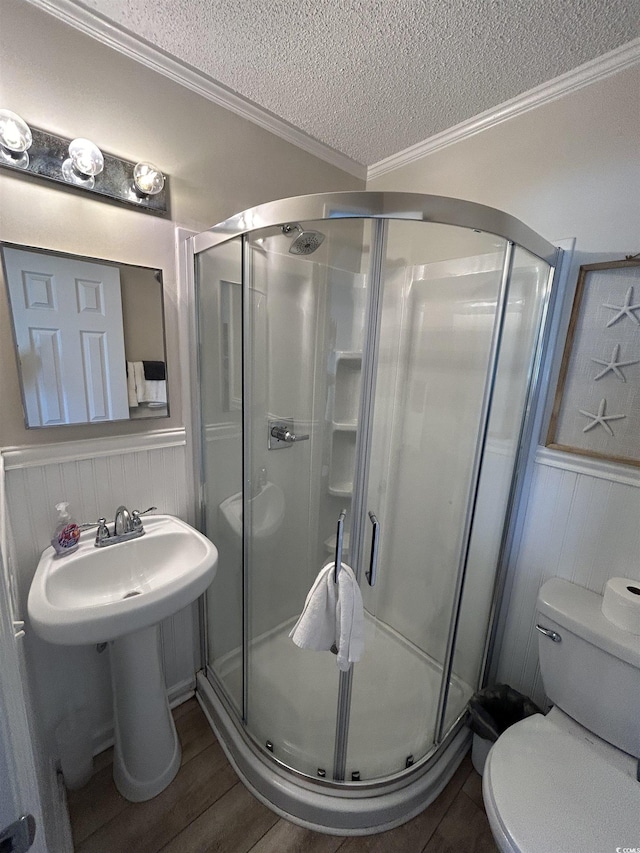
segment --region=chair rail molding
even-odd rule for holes
[[[44,465],[85,460],[182,446],[186,446],[186,430],[182,427],[170,429],[112,437],[93,438],[76,441],[4,448],[0,449],[4,462],[5,471],[21,468],[39,467]]]
[[[640,489],[640,469],[622,464],[593,458],[585,457],[545,447],[539,446],[536,453],[535,460],[536,464],[568,471],[635,487]]]

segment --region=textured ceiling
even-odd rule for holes
[[[361,164],[372,164],[476,115],[634,39],[640,31],[640,0],[423,0],[203,0],[84,0],[84,6],[151,43]]]

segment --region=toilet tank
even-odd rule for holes
[[[640,757],[640,636],[624,631],[605,618],[601,611],[602,596],[564,580],[555,578],[546,582],[539,591],[536,616],[536,625],[557,635],[556,640],[544,634],[539,634],[540,667],[546,694],[551,701],[572,718],[601,738],[635,757]]]

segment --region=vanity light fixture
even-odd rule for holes
[[[21,174],[51,182],[72,191],[89,192],[94,198],[117,202],[147,212],[163,216],[168,215],[168,188],[166,176],[154,165],[145,161],[136,163],[105,153],[92,141],[82,137],[67,139],[27,125],[20,116],[8,110],[0,109],[0,166],[13,170],[16,175]]]
[[[6,164],[18,169],[27,169],[29,164],[29,157],[28,150],[32,144],[32,133],[26,122],[17,114],[9,110],[0,109],[0,163]]]

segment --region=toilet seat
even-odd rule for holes
[[[488,818],[501,853],[613,853],[617,850],[640,848],[640,782],[636,781],[637,760],[590,733],[556,707],[546,716],[534,715],[509,728],[492,748],[486,762],[483,779],[483,794]]]

